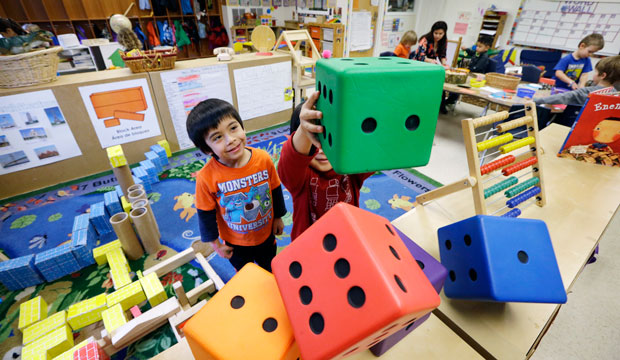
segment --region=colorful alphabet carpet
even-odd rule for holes
[[[0,209],[0,248],[11,258],[40,252],[60,245],[70,240],[74,217],[89,211],[90,205],[103,200],[103,193],[112,190],[116,184],[116,180],[112,174],[82,180],[81,182],[49,190],[18,200],[3,203]],[[208,157],[198,151],[194,150],[173,156],[149,195],[150,202],[161,231],[163,248],[159,253],[144,257],[130,263],[131,269],[136,270],[147,268],[189,247],[191,243],[199,238],[198,224],[194,200],[196,172],[201,169]],[[113,289],[107,266],[98,267],[94,265],[53,282],[11,293],[0,285],[0,358],[11,359],[21,351],[20,341],[22,336],[16,336],[19,304],[41,294],[50,307],[49,313],[65,309],[74,303]],[[410,210],[417,195],[441,185],[431,179],[412,170],[394,170],[378,173],[366,180],[361,191],[360,207],[392,220]],[[168,326],[160,329],[115,355],[114,359],[147,359],[177,342]],[[281,147],[290,132],[287,125],[248,135],[248,145],[266,150],[277,165]],[[200,267],[187,264],[161,279],[169,296],[173,296],[172,282],[182,281],[185,289],[189,290],[207,279]],[[285,188],[284,193],[286,206],[289,211],[284,218],[285,232],[277,238],[278,247],[282,248],[289,244],[292,225],[292,198]],[[225,282],[236,273],[228,261],[212,253],[208,260]],[[132,271],[132,278],[137,278]]]

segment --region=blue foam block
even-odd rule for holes
[[[116,191],[119,198],[123,197],[124,195],[124,194],[120,186],[121,185],[116,185],[115,187],[115,191]]]
[[[65,244],[37,254],[35,258],[35,266],[48,282],[50,282],[75,272],[82,268],[74,256],[72,252],[71,244]]]
[[[90,265],[95,262],[93,257],[92,250],[96,244],[96,235],[90,233],[87,229],[83,229],[73,233],[71,243],[71,250],[75,258],[82,268]]]
[[[152,183],[160,182],[159,181],[157,170],[155,166],[151,160],[144,160],[140,162],[140,164],[146,171],[149,177],[153,179]]]
[[[105,193],[104,194],[104,201],[107,212],[110,215],[112,215],[123,211],[120,199],[116,191],[110,191]]]
[[[441,263],[450,271],[443,290],[448,298],[453,298],[488,301],[509,302],[566,303],[566,294],[547,227],[543,221],[539,220],[478,215],[438,229],[439,246]]]
[[[161,160],[157,154],[153,151],[149,151],[151,152],[146,152],[145,155],[146,159],[151,161],[154,165],[156,167],[157,173],[161,173],[163,170],[163,166]]]
[[[36,285],[45,281],[34,265],[35,255],[28,255],[1,262],[0,263],[0,280],[8,289],[13,291]]]
[[[157,144],[150,146],[150,149],[158,155],[161,161],[161,164],[164,165],[168,165],[168,158],[165,150],[161,145]]]
[[[114,230],[109,222],[109,217],[105,210],[105,206],[103,201],[96,203],[91,205],[90,210],[90,220],[99,235],[107,233]]]

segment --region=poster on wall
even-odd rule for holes
[[[102,148],[113,146],[161,135],[161,133],[153,102],[146,79],[131,80],[79,87],[79,90]]]
[[[292,108],[292,78],[290,68],[290,62],[280,62],[272,64],[250,67],[234,70],[234,80],[238,104],[238,109],[242,120],[246,120],[265,115],[266,115]]]
[[[229,79],[228,66],[227,64],[214,65],[175,71],[169,71],[161,73],[161,78],[163,86],[180,149],[184,149],[194,147],[194,145],[187,135],[186,126],[186,120],[189,113],[197,104],[204,100],[211,98],[217,98],[233,104],[232,92]]]
[[[0,175],[31,168],[55,162],[82,155],[80,149],[52,91],[47,89],[42,91],[32,92],[0,97]]]

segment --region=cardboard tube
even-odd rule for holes
[[[152,217],[150,216],[147,208],[146,207],[132,209],[130,215],[137,230],[138,235],[146,252],[149,254],[154,254],[160,249],[160,238],[157,233]]]
[[[132,203],[132,208],[135,208],[146,207],[154,223],[158,234],[161,239],[161,235],[158,224],[151,207],[149,201],[144,199],[139,199],[133,202]]]
[[[130,260],[136,260],[143,256],[144,251],[139,241],[129,220],[129,215],[124,212],[120,212],[113,215],[109,220],[120,242],[125,253]]]
[[[131,171],[128,165],[124,165],[119,167],[113,167],[113,172],[120,186],[127,201],[129,201],[128,193],[127,188],[135,184],[134,183]]]
[[[140,190],[138,189],[144,190],[144,186],[141,184],[135,184],[127,188],[128,193],[135,190]]]
[[[145,189],[138,189],[136,190],[128,191],[128,196],[129,194],[128,201],[133,204],[136,200],[140,199],[144,199],[148,201],[148,199],[144,190]]]

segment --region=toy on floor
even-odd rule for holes
[[[341,358],[373,347],[393,334],[417,321],[439,305],[440,301],[438,294],[388,220],[377,215],[345,203],[338,203],[273,259],[272,264],[273,272],[290,319],[301,354],[304,360]]]
[[[437,117],[444,79],[444,69],[432,64],[394,57],[374,57],[370,58],[339,58],[318,60],[316,64],[316,90],[322,92],[315,107],[323,113],[319,124],[324,126],[323,132],[318,135],[322,148],[336,172],[341,174],[360,173],[378,170],[396,169],[427,165],[429,159],[437,121]]]
[[[546,223],[540,220],[478,215],[438,229],[439,249],[442,264],[448,269],[449,275],[444,288],[445,295],[450,298],[487,301],[510,302],[565,303],[567,298]]]
[[[483,215],[489,214],[493,215],[497,214],[508,217],[518,217],[522,211],[517,206],[526,201],[532,200],[540,207],[544,206],[546,202],[542,166],[539,160],[542,153],[538,136],[538,124],[534,102],[526,103],[523,109],[515,112],[525,111],[523,117],[498,124],[487,131],[476,134],[474,129],[487,125],[493,124],[507,119],[511,113],[504,111],[474,119],[466,119],[462,120],[463,133],[467,155],[470,175],[466,178],[423,194],[417,196],[416,202],[422,205],[434,199],[463,189],[472,188],[476,214]],[[513,134],[508,131],[524,125],[526,129],[516,134],[527,133],[527,137],[513,141]],[[495,133],[497,136],[478,142],[476,136],[488,136]],[[509,153],[522,148],[528,149],[514,155]],[[486,204],[487,199],[501,193],[496,199]],[[486,155],[486,151],[498,147],[498,150]],[[493,206],[492,211],[487,210],[489,206]],[[506,155],[499,158],[499,154]]]

